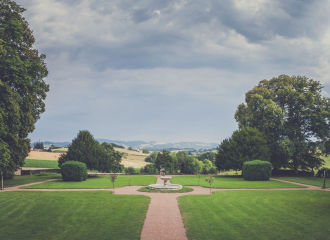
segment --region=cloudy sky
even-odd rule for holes
[[[80,130],[88,130],[97,138],[105,138],[115,140],[136,140],[166,142],[191,141],[198,141],[219,143],[237,129],[234,114],[238,105],[244,101],[244,94],[255,86],[261,79],[269,79],[282,74],[293,75],[302,75],[319,81],[325,86],[324,95],[329,97],[330,87],[330,13],[330,0],[249,0],[164,0],[158,1],[142,0],[15,0],[18,4],[27,9],[24,15],[34,33],[36,40],[34,47],[47,56],[46,61],[50,75],[44,80],[51,85],[46,101],[46,111],[36,125],[36,130],[30,135],[31,141],[71,141]]]

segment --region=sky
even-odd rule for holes
[[[97,138],[128,141],[138,140],[164,142],[196,141],[219,143],[238,128],[234,116],[238,105],[244,102],[245,93],[257,85],[259,81],[283,75],[301,75],[321,82],[324,86],[323,95],[330,98],[330,61],[330,0],[248,0],[164,0],[160,1],[140,0],[15,0],[18,4],[27,9],[24,14],[36,39],[34,47],[47,56],[46,61],[49,74],[45,81],[51,86],[45,101],[46,110],[36,124],[36,130],[28,136],[33,141],[71,141],[80,130],[88,130]]]

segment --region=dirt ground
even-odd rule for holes
[[[129,152],[127,156],[126,154],[122,159],[122,165],[123,163],[125,167],[129,167],[140,168],[150,163],[144,162],[145,157],[149,154],[144,154],[133,151],[117,148],[116,149],[117,151],[121,150],[125,150],[120,152],[124,152],[125,151],[125,153]],[[31,151],[26,159],[46,160],[56,160],[56,162],[62,153],[42,152],[36,152],[32,151],[32,153]]]

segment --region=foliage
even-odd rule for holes
[[[222,141],[218,148],[218,152],[216,158],[215,164],[219,170],[242,170],[243,164],[244,162],[249,161],[256,159],[269,160],[269,149],[267,145],[264,134],[257,129],[252,127],[248,127],[242,126],[240,129],[233,132],[232,136]]]
[[[142,153],[148,154],[149,152],[150,154],[149,150],[145,149],[142,149]]]
[[[66,182],[62,180],[58,180],[56,181],[43,183],[24,187],[22,188],[26,189],[109,189],[113,186],[109,186],[109,181],[108,177],[89,177],[86,181],[78,182]],[[156,183],[158,177],[150,176],[118,176],[115,183],[115,188],[128,186],[129,182],[129,179],[131,179],[130,185],[134,185],[145,186]]]
[[[129,167],[125,168],[125,173],[128,174],[134,174],[135,173],[135,169],[132,167]]]
[[[111,181],[113,185],[113,190],[115,188],[114,185],[117,178],[117,175],[115,173],[111,173],[113,174],[110,174],[109,179]],[[130,181],[129,179],[129,183],[130,185]]]
[[[10,158],[6,160],[6,165],[4,171],[7,176],[12,174],[18,169],[24,165],[24,160],[28,154],[30,149],[30,140],[27,138],[29,133],[33,132],[36,123],[40,116],[45,110],[45,106],[44,101],[49,90],[49,86],[43,80],[48,74],[45,62],[45,55],[39,55],[38,51],[32,48],[35,40],[27,22],[22,15],[25,10],[11,0],[1,0],[0,3],[0,142],[3,148],[8,148],[4,151],[10,154]],[[1,163],[3,169],[4,164]]]
[[[198,153],[196,157],[198,160],[202,161],[206,159],[207,159],[212,162],[215,160],[216,154],[215,152],[210,151],[208,152],[202,153]]]
[[[42,149],[43,150],[44,149],[44,145],[43,142],[38,142],[34,143],[34,149]]]
[[[85,181],[87,178],[88,177],[86,164],[81,162],[75,161],[66,161],[61,167],[61,172],[63,181]]]
[[[207,159],[205,159],[202,164],[202,170],[203,174],[208,174],[213,165],[211,161]]]
[[[158,151],[154,151],[144,159],[146,160],[144,161],[148,162],[155,163],[157,156],[159,152]]]
[[[270,162],[258,160],[252,160],[254,161],[249,161],[244,163],[243,166],[243,176],[245,180],[256,181],[264,181],[269,180],[272,170],[272,166]]]
[[[330,118],[330,103],[329,98],[323,97],[321,94],[323,86],[317,81],[301,76],[293,76],[281,75],[268,81],[268,80],[260,81],[258,85],[246,93],[245,103],[239,105],[235,114],[235,118],[241,128],[243,126],[255,127],[265,134],[271,152],[270,160],[274,168],[288,167],[293,168],[297,174],[298,168],[303,170],[316,168],[322,165],[323,161],[319,156],[323,153],[316,150],[316,145],[312,139],[328,143],[330,128],[329,122]],[[329,144],[324,144],[326,151],[330,151],[327,147]]]
[[[86,164],[88,169],[93,170],[97,170],[100,172],[121,172],[122,170],[121,160],[122,154],[114,150],[113,145],[106,143],[99,144],[93,137],[90,132],[86,131],[79,131],[77,137],[73,140],[71,145],[69,145],[67,153],[62,154],[59,159],[59,168],[65,162],[71,160],[82,162]]]
[[[121,145],[118,145],[114,143],[109,143],[114,147],[124,149],[125,149],[125,147]]]
[[[177,160],[169,151],[165,150],[162,150],[157,156],[155,163],[156,169],[160,169],[161,166],[164,167],[167,173],[172,173],[177,172],[178,168],[179,169]]]
[[[9,163],[10,159],[10,151],[9,151],[7,143],[3,142],[0,138],[0,173],[5,171]]]
[[[140,173],[143,174],[156,174],[158,172],[156,168],[155,164],[151,163],[152,164],[148,164],[144,167],[141,167],[140,169]]]
[[[202,171],[202,163],[196,158],[192,156],[188,155],[189,154],[185,151],[181,151],[176,154],[176,156],[180,167],[180,171],[181,173],[190,174],[195,174],[198,172]]]
[[[130,147],[128,147],[128,150],[134,150]]]
[[[176,190],[163,190],[149,189],[149,187],[143,187],[139,189],[137,190],[141,192],[146,192],[163,193],[184,193],[193,191],[193,189],[188,187],[182,187],[182,189]]]
[[[208,170],[208,174],[217,174],[217,168],[214,166],[213,166]]]
[[[179,208],[182,215],[184,224],[187,231],[187,238],[196,240],[217,239],[237,239],[252,240],[275,239],[293,239],[306,240],[329,239],[330,234],[329,221],[330,208],[329,207],[329,192],[321,191],[255,191],[217,191],[210,195],[193,195],[178,197]]]
[[[20,192],[7,192],[1,193],[0,202],[0,231],[2,240],[16,239],[35,240],[45,240],[68,239],[72,240],[89,239],[105,240],[114,239],[126,240],[131,239],[140,239],[142,228],[150,202],[150,198],[146,196],[122,195],[115,195],[111,194],[107,191],[45,192]]]

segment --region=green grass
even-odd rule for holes
[[[143,187],[138,190],[138,191],[142,192],[146,192],[161,193],[181,193],[190,192],[194,190],[191,188],[186,187],[182,187],[182,189],[178,190],[154,190],[150,189],[147,187]]]
[[[114,195],[108,192],[100,191],[87,191],[83,192],[6,192],[0,193],[0,239],[31,239],[35,240],[52,239],[114,239],[139,239],[150,200],[148,196],[120,195]]]
[[[92,177],[94,178],[89,178],[85,181],[77,182],[66,182],[62,180],[58,180],[53,182],[49,182],[35,185],[25,187],[23,188],[36,189],[40,188],[43,189],[85,189],[91,189],[112,188],[112,182],[106,177]],[[139,185],[144,186],[157,183],[157,178],[152,176],[118,176],[115,182],[115,188],[127,186],[129,185],[129,179],[131,179],[130,185]]]
[[[330,168],[330,156],[321,156],[321,157],[325,162],[324,166],[321,167],[325,167]]]
[[[322,187],[323,185],[323,178],[313,177],[275,177],[273,178],[284,180],[300,183],[304,184],[308,184],[310,185]],[[329,187],[330,185],[330,180],[328,177],[326,180],[326,187]]]
[[[210,195],[194,195],[179,197],[178,201],[187,233],[189,239],[202,239],[200,240],[225,239],[264,240],[269,239],[292,239],[303,240],[330,239],[329,214],[330,216],[330,192],[320,191],[255,191],[223,191]]]
[[[301,188],[302,186],[287,183],[279,182],[274,180],[264,181],[246,181],[242,178],[238,177],[221,177],[217,176],[214,181],[212,185],[212,188],[229,188],[227,189],[236,188]],[[176,176],[171,178],[171,183],[176,184],[180,184],[186,186],[197,186],[198,184],[198,177],[196,176]],[[206,176],[202,176],[200,179],[199,185],[205,187],[209,187],[209,183],[205,181]]]
[[[42,160],[29,159],[25,159],[25,163],[23,167],[43,168],[47,168],[60,169],[58,166],[58,161]]]
[[[48,180],[49,179],[60,178],[61,176],[61,174],[55,173],[44,173],[42,174],[31,175],[19,176],[15,176],[11,179],[8,179],[4,180],[4,187],[11,187],[26,184],[31,183]]]

